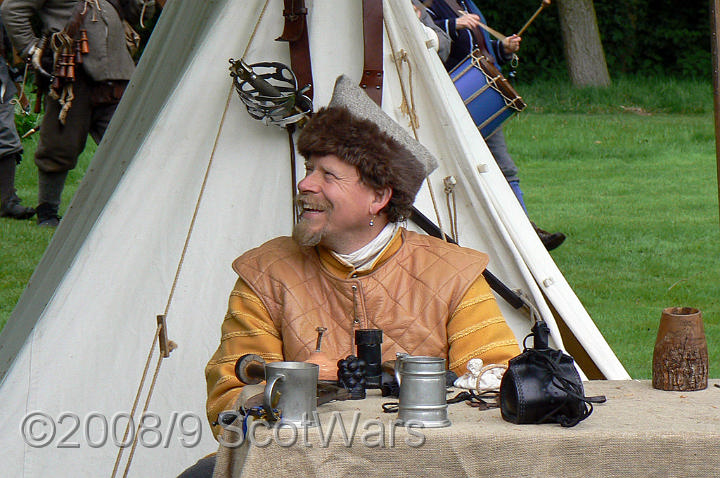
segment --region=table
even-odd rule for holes
[[[506,477],[588,477],[641,476],[645,477],[720,476],[720,380],[711,380],[707,389],[693,392],[669,392],[652,389],[650,381],[592,381],[584,383],[586,395],[606,395],[607,403],[595,405],[592,415],[575,427],[564,428],[557,424],[515,425],[503,420],[498,408],[481,411],[464,403],[449,405],[452,427],[433,429],[408,429],[391,426],[396,415],[382,413],[381,406],[389,397],[380,397],[378,391],[369,391],[366,400],[328,403],[318,408],[321,427],[298,430],[296,437],[290,428],[275,432],[262,427],[255,428],[254,443],[247,439],[241,447],[231,450],[221,447],[215,476],[228,478],[282,476],[295,477],[372,476],[395,477],[440,476],[463,477],[491,476]],[[340,428],[339,416],[349,433],[354,418],[357,422],[355,434],[344,437]],[[329,430],[332,419],[336,421],[334,430]]]

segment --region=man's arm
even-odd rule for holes
[[[492,40],[491,45],[495,56],[499,65],[507,63],[513,59],[515,53],[519,51],[521,39],[518,35],[513,34],[502,41],[498,40]]]
[[[453,41],[457,40],[458,35],[457,34],[455,19],[454,17],[445,18],[437,17],[430,15],[434,22],[436,26],[447,34],[449,38]],[[428,14],[432,13],[428,10],[427,10]]]
[[[237,359],[246,354],[256,354],[269,362],[283,360],[282,343],[281,336],[265,307],[258,297],[242,279],[238,279],[230,296],[228,311],[221,327],[222,333],[220,345],[205,369],[208,396],[206,404],[207,415],[211,425],[215,422],[220,412],[232,409],[244,385],[235,375],[234,369]],[[219,435],[220,427],[213,427],[214,436]]]
[[[460,18],[445,2],[434,2],[431,7],[426,10],[435,23],[448,37],[451,41],[450,48],[447,59],[443,61],[448,70],[460,63],[464,58],[472,52],[474,43],[473,36],[466,23],[475,16],[463,15]]]
[[[520,350],[514,334],[504,319],[493,294],[484,277],[480,275],[468,290],[460,303],[448,321],[447,330],[449,347],[449,361],[448,368],[460,376],[467,372],[466,365],[471,358],[481,358],[485,364],[507,364],[508,360],[519,354]]]
[[[41,0],[3,0],[1,10],[3,22],[8,35],[18,51],[21,58],[27,58],[31,51],[38,41],[38,39],[32,27],[31,20],[34,14],[40,10],[45,2]]]
[[[427,10],[419,0],[412,0],[412,2],[419,14],[420,21],[426,26],[430,28],[437,38],[437,51],[438,55],[443,62],[445,62],[449,56],[451,45],[451,41],[449,35],[435,23],[433,19],[427,11]]]

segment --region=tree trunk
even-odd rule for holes
[[[592,0],[557,0],[557,4],[562,33],[565,55],[572,84],[577,87],[592,86],[610,86],[610,80],[595,13],[594,5]]]

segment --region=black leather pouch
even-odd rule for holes
[[[534,348],[524,348],[523,353],[509,361],[508,368],[502,379],[500,389],[500,400],[502,417],[507,421],[518,424],[558,423],[566,427],[571,427],[588,417],[592,411],[592,403],[601,403],[605,401],[605,396],[585,397],[582,381],[574,364],[574,359],[561,351],[549,348],[548,343],[549,329],[543,321],[538,321],[533,327],[530,336],[534,336]]]

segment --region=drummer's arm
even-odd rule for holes
[[[442,18],[438,19],[431,16],[436,26],[443,31],[453,40],[457,37],[455,25],[455,18]]]
[[[495,56],[500,64],[503,64],[509,62],[517,51],[519,51],[521,39],[518,35],[514,34],[501,41],[497,40],[492,40],[492,46]]]
[[[233,409],[236,401],[245,384],[236,377],[234,370],[237,359],[246,354],[252,353],[259,355],[268,362],[283,360],[282,338],[267,310],[259,298],[242,279],[238,279],[230,296],[228,311],[221,327],[222,333],[220,345],[205,369],[208,395],[206,405],[207,415],[211,425],[216,422],[219,412]],[[219,426],[213,426],[213,434],[217,437],[221,430]]]
[[[424,11],[439,29],[446,33],[450,38],[453,41],[457,39],[456,24],[456,18],[444,18],[436,13],[432,8],[425,8]]]

